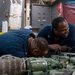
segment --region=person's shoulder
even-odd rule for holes
[[[24,32],[22,31],[27,32],[31,32],[31,30],[23,28],[22,28],[17,31],[21,31]]]
[[[49,24],[44,27],[52,27],[52,24]]]
[[[28,32],[28,29],[22,28],[18,30],[27,30]]]
[[[70,28],[74,28],[75,26],[73,24],[69,23],[68,24]]]
[[[46,25],[41,28],[40,27],[40,32],[41,30],[45,31],[52,30],[52,25],[50,24],[48,24]]]
[[[52,24],[47,24],[49,25],[44,25],[46,26],[42,27],[42,29],[45,28],[47,29],[52,28]]]
[[[75,26],[73,24],[69,23],[68,22],[69,28],[69,33],[75,33]]]
[[[20,29],[14,30],[9,32],[11,35],[11,33],[20,34],[28,34],[33,33],[33,32],[27,29],[22,28]]]

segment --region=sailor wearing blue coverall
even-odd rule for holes
[[[10,31],[1,35],[0,36],[0,57],[1,55],[10,54],[14,56],[21,57],[21,58],[23,57],[32,56],[36,56],[34,57],[39,56],[41,56],[47,53],[48,49],[48,42],[43,38],[35,38],[34,34],[29,30],[25,29],[19,29],[21,30],[16,30]],[[38,45],[40,42],[40,46]]]
[[[61,51],[66,51],[66,53],[69,49],[70,48],[74,46],[75,44],[75,35],[74,37],[75,32],[74,34],[75,31],[74,28],[75,30],[74,26],[68,23],[67,22],[64,18],[60,17],[55,18],[52,22],[52,25],[48,25],[41,29],[38,34],[38,37],[42,37],[46,39],[48,41],[50,50],[54,51],[52,52],[56,51],[54,52]]]

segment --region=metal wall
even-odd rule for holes
[[[51,5],[51,23],[53,19],[57,17],[59,12],[58,13],[57,6],[61,3],[59,2],[55,3],[52,7]]]
[[[0,0],[0,31],[2,31],[2,22],[4,21],[8,21],[9,16],[7,14],[9,13],[10,9],[10,0]]]
[[[25,23],[23,23],[24,17],[24,0],[10,0],[11,2],[10,9],[10,13],[9,22],[10,30],[13,29],[19,29],[23,27],[22,25]]]
[[[17,29],[25,27],[24,26],[24,10],[25,4],[25,0],[0,0],[0,31],[2,31],[2,23],[3,21],[7,21],[8,22],[8,26],[11,27],[8,29],[12,30],[10,29],[15,29],[19,28]],[[17,1],[17,3],[14,2]],[[20,7],[20,8],[19,9],[19,7]],[[20,11],[19,12],[19,10],[20,10]]]
[[[50,6],[42,5],[36,4],[32,4],[32,8],[31,11],[32,9],[31,16],[31,22],[32,28],[41,28],[46,25],[51,23],[51,10]]]

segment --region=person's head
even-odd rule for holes
[[[62,17],[59,17],[55,18],[52,22],[53,30],[56,36],[59,37],[66,38],[68,35],[69,31],[69,27],[67,21]]]
[[[29,51],[32,56],[39,57],[44,55],[48,53],[48,42],[43,38],[39,37],[34,39],[30,42],[30,50]]]

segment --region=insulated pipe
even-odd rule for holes
[[[26,69],[25,59],[23,58],[16,57],[11,55],[4,55],[0,57],[0,75],[25,75]]]
[[[30,0],[26,0],[26,26],[29,26],[30,24]]]

